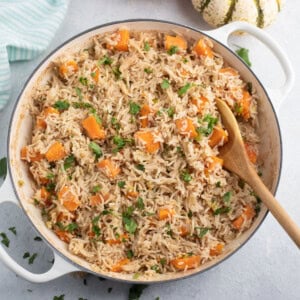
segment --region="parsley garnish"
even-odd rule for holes
[[[200,238],[204,237],[208,232],[209,230],[209,228],[207,228],[195,227],[195,229],[197,232],[197,236]]]
[[[111,292],[113,288],[111,287],[108,288],[108,293],[112,293]]]
[[[42,238],[38,236],[37,235],[34,239],[34,241],[42,241]]]
[[[123,137],[118,136],[114,136],[113,139],[113,143],[117,146],[112,150],[114,154],[115,153],[116,153],[123,149],[125,147],[126,143],[125,139],[121,138]]]
[[[115,117],[112,117],[111,120],[112,127],[117,130],[119,130],[121,127],[120,123],[119,123]]]
[[[229,207],[222,207],[217,209],[212,213],[215,215],[223,214],[227,213],[232,209]]]
[[[190,210],[189,209],[188,216],[190,219],[193,217],[193,212]]]
[[[0,178],[6,179],[5,178],[7,174],[7,159],[8,158],[4,157],[0,159]]]
[[[62,100],[58,100],[60,101],[56,101],[54,105],[52,106],[61,112],[68,109],[70,107],[70,103],[66,101]]]
[[[52,173],[48,173],[46,176],[46,178],[50,180],[54,179],[55,175]]]
[[[205,136],[209,136],[212,132],[214,127],[217,123],[218,122],[218,118],[215,118],[209,114],[207,114],[203,119],[204,122],[207,122],[207,127],[199,127],[196,129],[199,134],[204,134]]]
[[[145,208],[145,206],[142,198],[140,197],[138,197],[137,202],[136,204],[137,208],[141,210]]]
[[[80,100],[82,100],[83,96],[82,95],[81,89],[77,87],[75,89],[76,93]]]
[[[97,223],[98,223],[99,219],[100,219],[100,215],[95,217],[92,220],[92,232],[94,232],[97,237],[101,234],[101,231]]]
[[[240,58],[241,58],[250,68],[252,64],[251,63],[249,57],[249,50],[245,48],[239,48],[239,49],[235,51]]]
[[[142,295],[143,290],[148,287],[146,286],[148,285],[140,284],[138,285],[132,285],[130,289],[129,288],[129,293],[128,300],[139,300],[141,295]]]
[[[169,50],[166,52],[170,55],[176,54],[179,50],[180,49],[176,46],[171,46]]]
[[[140,105],[138,105],[138,104],[134,102],[130,102],[129,105],[129,113],[133,115],[137,115],[139,113],[141,109]]]
[[[171,118],[173,118],[173,117],[175,113],[175,108],[173,107],[171,107],[167,109],[168,116]]]
[[[111,65],[113,62],[113,60],[109,57],[105,55],[103,58],[98,60],[98,65],[103,65],[101,64],[106,65]]]
[[[6,234],[3,232],[1,232],[0,235],[2,238],[2,239],[1,243],[7,247],[8,249],[10,241]]]
[[[39,254],[35,253],[31,255],[28,261],[29,264],[33,264],[33,263],[35,259],[38,255]]]
[[[122,214],[122,217],[125,228],[125,230],[129,233],[134,234],[137,228],[137,224],[135,220],[134,220],[132,216],[134,209],[134,207],[132,206],[128,207],[127,206],[126,212],[125,210]]]
[[[216,182],[215,186],[218,188],[222,187],[221,186],[221,182],[219,181],[217,182]]]
[[[163,79],[162,83],[160,85],[162,89],[166,89],[170,87],[170,84],[168,80],[167,79]]]
[[[152,69],[148,68],[144,68],[144,72],[148,74],[150,74],[154,71]]]
[[[54,295],[53,300],[64,300],[64,296],[66,295],[63,294],[59,296],[55,296]]]
[[[51,182],[47,184],[46,187],[45,187],[48,192],[50,192],[54,191],[56,186],[54,182]]]
[[[97,185],[93,187],[92,190],[93,193],[96,193],[100,191],[102,187],[99,185]]]
[[[192,180],[192,176],[191,175],[188,171],[185,171],[181,173],[180,177],[184,182],[188,183]]]
[[[134,166],[136,167],[135,168],[141,171],[145,171],[145,168],[143,164],[138,164]]]
[[[153,269],[156,273],[160,273],[160,269],[159,265],[155,264],[157,265],[152,265],[151,268],[152,271]]]
[[[131,259],[134,255],[133,251],[131,249],[126,251],[126,255],[128,259]]]
[[[223,200],[225,203],[229,203],[232,195],[232,193],[233,192],[230,191],[226,192],[223,196]]]
[[[17,235],[17,232],[15,227],[11,227],[7,229],[9,230],[15,235]]]
[[[78,224],[74,222],[69,224],[65,227],[65,230],[71,233],[77,229],[78,229]]]
[[[81,77],[80,76],[79,81],[82,85],[87,86],[88,84],[88,79],[85,77]]]
[[[89,147],[93,152],[95,155],[96,159],[100,158],[103,154],[101,149],[99,145],[98,144],[94,142],[90,142]]]
[[[178,94],[180,96],[182,96],[187,93],[187,91],[191,88],[191,84],[189,83],[187,83],[187,84],[179,89]]]
[[[112,71],[115,76],[115,79],[118,80],[121,78],[122,73],[119,68],[121,67],[118,66],[113,68],[112,67]]]
[[[146,41],[144,44],[144,51],[148,52],[150,50],[150,46],[149,42]]]
[[[90,103],[84,102],[76,102],[72,103],[72,106],[77,109],[81,108],[90,109],[94,109],[94,108]]]
[[[72,167],[72,165],[73,167],[75,163],[75,159],[74,155],[71,154],[71,155],[67,157],[64,161],[64,170],[66,170]]]
[[[118,184],[119,188],[124,188],[126,184],[125,181],[119,181]]]
[[[30,257],[30,253],[29,252],[25,252],[23,256],[23,259],[25,259],[29,257]]]

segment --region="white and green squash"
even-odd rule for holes
[[[280,12],[284,4],[285,0],[191,0],[196,10],[200,12],[203,16],[204,20],[209,24],[215,27],[221,26],[233,21],[245,21],[255,25],[262,28],[269,26],[276,18],[278,13]]]

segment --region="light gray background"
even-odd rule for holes
[[[220,265],[205,273],[188,279],[172,283],[154,285],[147,288],[142,295],[142,299],[154,299],[158,296],[162,299],[272,299],[300,299],[300,260],[299,251],[276,222],[269,214],[264,223],[250,241],[232,257]],[[209,29],[193,9],[189,0],[76,0],[72,0],[66,18],[46,52],[32,62],[18,62],[11,65],[13,88],[11,102],[0,114],[0,157],[6,155],[6,140],[9,121],[14,103],[28,76],[42,59],[53,49],[70,37],[93,26],[112,21],[133,18],[153,18],[174,21],[201,29]],[[282,132],[284,153],[282,175],[277,197],[295,220],[300,224],[300,157],[299,127],[300,111],[300,23],[299,19],[300,1],[288,1],[287,5],[275,23],[266,30],[283,46],[290,58],[296,72],[296,84],[279,111],[279,119]],[[127,299],[129,285],[108,281],[100,281],[94,276],[87,276],[87,285],[84,285],[83,280],[69,275],[45,284],[32,284],[18,277],[0,262],[0,299],[53,299],[53,296],[65,294],[65,300],[82,298],[90,299]],[[9,231],[8,235],[11,240],[10,251],[15,258],[26,267],[30,267],[22,257],[25,251],[40,253],[30,270],[37,272],[43,272],[51,266],[52,252],[41,242],[32,241],[36,234],[32,231],[23,213],[12,205],[6,204],[0,208],[0,231],[6,231],[9,226],[16,226],[18,234],[15,238]],[[283,81],[283,75],[277,63],[263,46],[250,37],[235,38],[234,43],[249,47],[254,70],[266,85],[277,86]],[[110,287],[114,288],[110,294],[106,291]]]

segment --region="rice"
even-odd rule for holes
[[[101,271],[125,272],[130,274],[141,273],[150,276],[160,273],[183,271],[207,263],[226,251],[226,245],[235,239],[251,226],[259,206],[259,201],[249,186],[236,176],[223,169],[218,150],[228,138],[215,104],[216,97],[225,100],[237,117],[249,157],[256,164],[258,138],[254,130],[258,126],[256,115],[256,96],[235,70],[229,67],[218,53],[200,55],[194,41],[188,40],[188,48],[172,45],[168,47],[165,34],[154,32],[130,32],[130,38],[126,40],[126,29],[93,37],[90,47],[61,57],[51,64],[52,74],[47,84],[39,86],[32,97],[31,113],[33,118],[32,142],[21,150],[21,159],[28,161],[29,169],[36,183],[36,191],[31,200],[35,205],[39,206],[46,224],[65,242],[70,252],[83,258]],[[212,42],[204,38],[204,44],[211,52]]]

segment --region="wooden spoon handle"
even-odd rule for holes
[[[263,183],[259,176],[258,176],[254,170],[250,170],[251,174],[246,180],[256,193],[261,199],[266,206],[281,225],[298,247],[300,249],[300,228],[291,218],[286,211],[274,197],[271,193]]]

